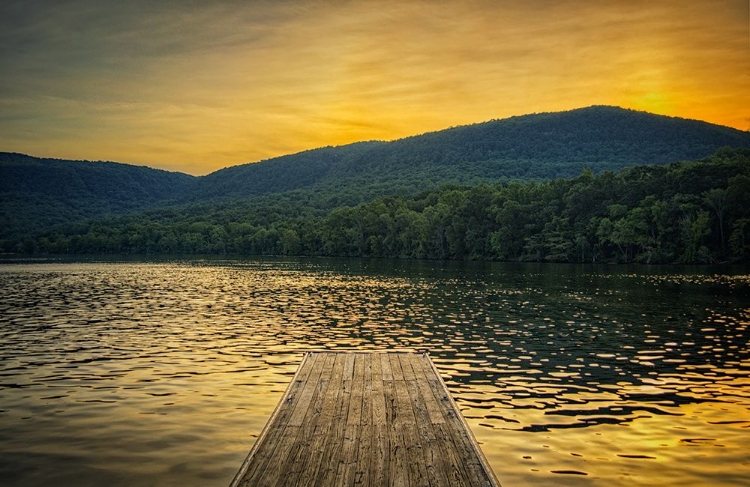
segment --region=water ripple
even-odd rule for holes
[[[251,446],[307,350],[428,350],[501,480],[509,485],[550,485],[584,479],[587,485],[644,485],[675,482],[726,485],[750,483],[745,436],[750,425],[749,276],[619,270],[567,266],[321,261],[205,261],[0,265],[0,401],[1,405],[0,472],[13,485],[38,485],[77,477],[81,484],[144,485],[226,485]],[[681,470],[675,478],[665,472]]]

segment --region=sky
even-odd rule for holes
[[[2,0],[0,7],[0,151],[77,160],[111,160],[201,175],[226,167],[319,147],[365,140],[391,140],[445,128],[532,113],[561,111],[594,105],[610,105],[699,120],[750,131],[750,0],[484,0],[444,1],[438,0],[180,1]]]

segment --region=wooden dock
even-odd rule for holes
[[[428,355],[416,353],[365,353],[316,352],[306,354],[293,380],[230,486],[500,486],[489,465]]]

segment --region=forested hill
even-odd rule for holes
[[[0,238],[27,235],[56,225],[113,215],[154,206],[185,192],[196,181],[194,177],[181,173],[158,170],[140,166],[109,162],[72,161],[54,159],[42,159],[15,153],[0,153]]]
[[[344,206],[322,213],[299,198],[258,198],[248,203],[157,210],[98,222],[76,225],[16,244],[16,251],[83,254],[87,253],[186,254],[196,253],[266,255],[303,255],[571,262],[708,263],[733,262],[750,263],[750,149],[723,149],[701,161],[634,167],[598,175],[586,170],[576,178],[536,182],[446,186],[408,196],[389,196],[351,207]]]
[[[750,147],[750,133],[703,122],[662,116],[614,107],[596,106],[564,112],[528,115],[458,127],[390,142],[365,142],[334,148],[328,147],[256,163],[231,167],[208,175],[190,192],[188,200],[199,201],[208,198],[232,198],[302,189],[336,192],[340,200],[354,203],[389,194],[406,194],[447,183],[467,183],[539,180],[574,177],[587,167],[598,173],[644,164],[663,164],[706,157],[721,147]]]
[[[210,212],[227,205],[269,209],[273,205],[275,213],[288,213],[292,206],[303,203],[321,213],[340,206],[351,206],[389,195],[408,195],[449,184],[470,184],[572,178],[588,168],[596,174],[642,164],[663,164],[706,157],[721,147],[750,148],[750,133],[697,121],[666,117],[613,107],[597,106],[564,112],[527,115],[448,129],[390,142],[362,142],[339,147],[327,147],[250,164],[231,167],[200,177],[117,163],[40,159],[20,154],[0,153],[0,246],[15,248],[12,244],[59,226],[141,210],[158,211],[170,208],[175,212]]]

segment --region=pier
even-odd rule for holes
[[[231,484],[231,487],[274,486],[500,486],[471,432],[428,355],[421,353],[386,353],[312,352],[306,354],[291,383]]]

